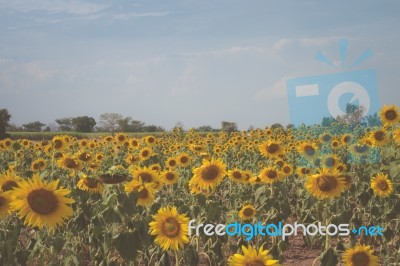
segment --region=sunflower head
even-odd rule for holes
[[[344,253],[342,257],[343,262],[345,265],[354,266],[378,266],[379,264],[379,259],[377,256],[373,255],[373,252],[370,246],[358,245],[351,249],[347,249]]]
[[[305,185],[307,190],[314,196],[319,199],[328,199],[337,197],[341,194],[345,187],[345,183],[344,178],[339,176],[338,172],[334,169],[323,168],[318,174],[312,175],[308,177]]]
[[[273,258],[269,255],[267,250],[264,250],[262,246],[260,247],[258,251],[255,247],[251,246],[248,247],[242,246],[243,255],[241,254],[235,254],[228,259],[228,265],[231,266],[244,266],[242,265],[251,266],[255,266],[276,265],[280,265],[278,260],[273,260]]]
[[[376,195],[377,195],[381,197],[386,197],[390,195],[393,191],[393,184],[386,174],[380,173],[378,174],[372,178],[371,183],[371,187]]]
[[[394,105],[386,106],[386,105],[381,109],[380,113],[380,117],[383,124],[387,126],[390,126],[398,124],[400,121],[400,114],[397,107]]]
[[[221,183],[226,174],[226,166],[221,159],[216,159],[212,158],[211,160],[203,159],[202,166],[198,167],[193,170],[193,179],[195,183],[205,190],[209,190],[209,189],[213,190],[217,185]]]
[[[249,204],[246,204],[240,209],[239,214],[240,219],[244,221],[251,220],[255,217],[256,213],[256,210],[254,206],[248,203]]]
[[[188,226],[189,218],[185,215],[179,214],[176,207],[164,207],[159,209],[156,215],[153,215],[154,221],[149,223],[150,229],[150,235],[156,235],[155,242],[157,244],[164,250],[177,250],[184,247],[184,244],[188,244],[189,240],[187,236],[188,232]]]

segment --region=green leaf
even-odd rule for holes
[[[327,250],[322,254],[321,255],[321,265],[328,266],[336,266],[339,262],[338,256],[336,252],[331,248],[330,248]]]
[[[117,235],[113,238],[113,244],[123,259],[128,261],[132,261],[135,259],[140,245],[140,241],[138,232],[134,231],[135,232],[128,231],[126,232],[122,232]]]

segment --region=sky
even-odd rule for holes
[[[346,71],[372,69],[376,71],[380,104],[400,104],[400,48],[400,1],[321,1],[255,0],[249,1],[227,0],[178,0],[160,1],[150,0],[94,1],[72,0],[0,0],[0,108],[7,108],[12,115],[11,122],[18,125],[38,120],[44,123],[53,123],[58,118],[88,115],[98,120],[101,113],[114,112],[169,129],[180,121],[186,129],[206,125],[219,128],[221,121],[234,121],[242,130],[252,126],[261,128],[274,123],[288,124],[290,120],[286,81],[291,78],[324,75]],[[340,64],[339,40],[346,39],[348,44],[347,57],[344,66]],[[356,67],[350,65],[368,48],[374,55]],[[316,60],[316,54],[320,51],[338,65],[333,67]]]

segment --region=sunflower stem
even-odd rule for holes
[[[174,251],[175,259],[175,265],[178,266],[179,266],[179,256],[177,251]]]

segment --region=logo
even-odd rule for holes
[[[295,78],[287,80],[287,91],[290,113],[290,122],[296,126],[304,124],[307,125],[320,124],[324,118],[329,117],[336,119],[346,113],[346,107],[349,104],[364,108],[364,116],[372,115],[378,112],[380,107],[377,86],[376,75],[375,71],[371,69],[366,70],[350,71],[317,76]],[[344,40],[340,40],[340,48],[342,67],[345,67],[347,48],[347,42]],[[371,56],[372,52],[367,49],[350,67],[355,67]],[[316,58],[320,61],[331,66],[335,65],[326,57],[322,53],[318,52]]]

